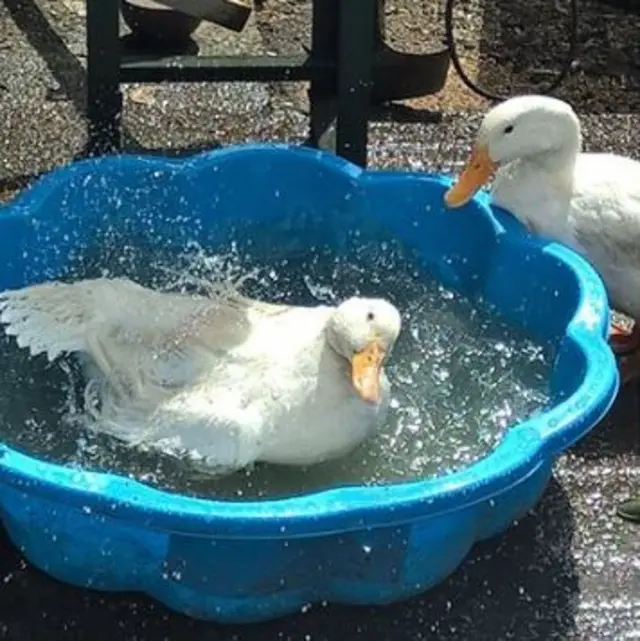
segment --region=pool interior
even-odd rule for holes
[[[368,221],[316,245],[309,239],[318,238],[298,218],[294,227],[290,220],[246,223],[215,245],[160,243],[154,238],[108,227],[86,247],[79,247],[57,278],[72,280],[102,276],[126,276],[149,286],[193,291],[198,278],[234,278],[251,270],[256,276],[245,283],[244,292],[263,299],[305,305],[335,303],[351,295],[380,296],[392,301],[403,314],[403,330],[387,370],[394,390],[390,416],[380,434],[345,458],[304,469],[257,464],[252,468],[224,478],[212,479],[189,462],[160,452],[129,449],[113,439],[88,430],[81,403],[84,381],[77,363],[70,357],[48,364],[44,358],[32,359],[5,336],[0,344],[0,439],[24,452],[67,465],[122,474],[163,489],[201,497],[243,500],[278,498],[343,485],[391,483],[443,475],[472,463],[492,450],[510,426],[545,409],[551,399],[549,389],[556,345],[539,341],[503,320],[481,300],[470,301],[439,284],[417,250],[398,240],[383,225]]]

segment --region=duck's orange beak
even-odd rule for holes
[[[445,195],[445,202],[448,207],[454,208],[462,206],[471,200],[474,194],[485,184],[486,184],[496,171],[496,164],[491,160],[487,148],[483,146],[479,146],[474,148],[463,170],[455,184],[449,189]]]
[[[364,349],[353,356],[351,361],[352,369],[352,383],[356,391],[361,398],[367,402],[375,404],[379,403],[381,399],[380,379],[385,353],[385,351],[377,340],[368,344]]]

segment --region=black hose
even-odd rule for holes
[[[479,95],[490,100],[499,101],[504,100],[510,96],[501,96],[490,92],[475,84],[467,75],[462,67],[456,48],[454,35],[453,16],[453,11],[456,0],[446,0],[445,11],[445,36],[447,46],[450,52],[451,62],[465,85]],[[559,74],[551,84],[543,90],[536,90],[541,94],[547,94],[552,92],[560,86],[572,69],[573,63],[576,56],[578,41],[578,0],[569,0],[570,8],[569,37],[569,50],[566,61]]]

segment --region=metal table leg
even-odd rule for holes
[[[339,6],[338,37],[338,80],[336,140],[336,153],[361,166],[366,166],[367,156],[368,123],[372,97],[374,48],[377,30],[377,2],[373,0],[343,0]]]
[[[329,78],[311,77],[309,92],[309,144],[324,149],[335,150],[335,108],[336,78],[335,67],[337,63],[338,21],[340,0],[313,0],[312,11],[312,38],[310,55],[313,59],[323,61],[334,66],[334,71]]]
[[[119,83],[120,53],[119,26],[119,0],[87,0],[86,36],[87,40],[87,114],[89,129],[88,151],[90,155],[107,153],[121,148],[121,130],[122,96]]]

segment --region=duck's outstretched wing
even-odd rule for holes
[[[204,363],[242,343],[251,330],[251,315],[276,314],[284,307],[259,303],[254,307],[252,301],[234,292],[211,297],[159,292],[148,289],[126,279],[92,279],[69,284],[53,282],[0,293],[0,323],[4,324],[6,333],[15,337],[19,346],[30,350],[32,355],[45,353],[51,361],[62,353],[84,353],[111,382],[134,387],[151,383],[165,387],[174,387],[186,384],[197,376]]]

